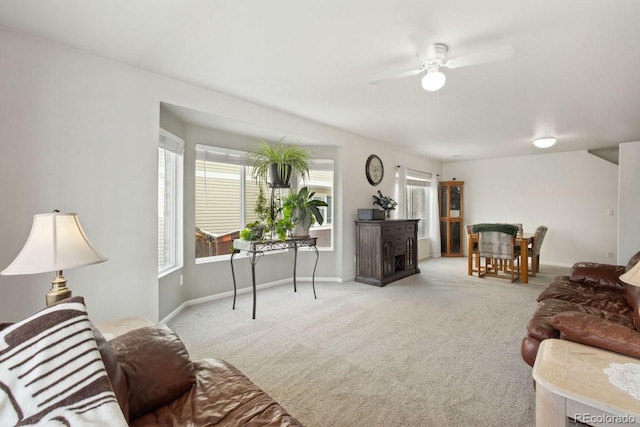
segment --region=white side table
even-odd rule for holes
[[[150,326],[154,324],[151,320],[143,317],[125,317],[127,318],[122,318],[111,321],[98,323],[95,326],[103,335],[107,341],[135,329],[143,327]]]
[[[640,364],[640,359],[634,358],[592,347],[564,340],[548,339],[542,342],[538,351],[532,374],[536,384],[536,427],[568,426],[567,416],[592,426],[640,426],[640,401],[627,392],[613,385],[604,371],[612,363],[631,363]]]

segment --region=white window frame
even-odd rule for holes
[[[226,148],[201,144],[196,144],[196,162],[204,160],[246,166],[247,160],[248,152]],[[317,169],[321,169],[330,165],[332,171],[331,182],[331,188],[333,200],[335,192],[335,161],[332,159],[313,159]],[[246,224],[246,213],[247,209],[245,197],[245,182],[252,178],[245,173],[239,177],[241,185],[242,200],[242,204],[240,212],[241,218],[241,224]],[[334,221],[335,215],[334,208],[335,202],[330,205],[332,210],[331,215],[332,220],[331,227],[331,246],[323,247],[316,247],[320,251],[331,251],[334,249],[335,235],[335,228]],[[230,254],[196,258],[194,263],[199,264],[212,262],[225,261],[230,259]],[[271,195],[270,190],[265,191],[265,198],[270,199]],[[267,255],[271,255],[283,252],[287,250],[264,253]],[[311,250],[305,247],[298,250]],[[238,257],[243,257],[245,254],[238,254]],[[291,190],[296,189],[294,183]],[[307,183],[308,186],[313,183]],[[298,184],[301,186],[305,184]]]
[[[410,218],[410,210],[408,192],[410,187],[425,187],[425,212],[422,214],[426,217],[422,219],[418,225],[419,229],[418,235],[418,239],[430,238],[430,224],[426,222],[431,220],[430,209],[434,209],[430,205],[432,201],[432,196],[426,191],[435,191],[431,187],[432,174],[412,170],[408,169],[406,173],[407,173],[405,184],[405,197],[406,201],[405,210],[405,218]]]
[[[333,251],[335,243],[335,227],[334,223],[335,219],[335,211],[334,204],[335,198],[335,161],[332,159],[323,158],[313,159],[314,163],[310,170],[332,170],[330,183],[331,193],[331,204],[327,207],[318,208],[322,211],[326,212],[324,226],[315,225],[311,226],[319,228],[330,226],[331,230],[331,246],[319,246],[315,249],[319,251]],[[325,182],[314,182],[313,179],[310,181],[305,183],[300,179],[298,182],[298,187],[294,189],[297,190],[305,185],[309,187],[322,187]],[[325,193],[321,195],[316,195],[315,197],[324,201],[327,202],[327,197]],[[313,250],[309,247],[302,247],[298,250]],[[326,220],[330,217],[330,221]]]
[[[162,214],[160,211],[161,207],[160,182],[158,182],[158,216],[164,215],[164,250],[168,252],[169,256],[165,258],[166,262],[161,264],[159,252],[158,257],[158,272],[159,278],[183,267],[183,200],[184,150],[185,142],[180,138],[161,128],[159,128],[159,140],[158,157],[163,149],[166,160],[164,178],[165,183],[164,202],[164,208]],[[160,220],[158,226],[158,250],[160,247]],[[158,180],[161,176],[160,163],[158,158]]]

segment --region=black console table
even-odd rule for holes
[[[233,308],[235,310],[236,297],[237,289],[233,261],[236,254],[243,251],[248,253],[251,266],[253,294],[253,319],[256,319],[256,291],[255,266],[262,255],[266,252],[289,249],[292,248],[294,252],[293,277],[294,292],[297,292],[296,276],[297,256],[298,247],[310,247],[315,251],[316,257],[312,277],[312,286],[315,300],[317,299],[315,288],[315,274],[317,265],[319,258],[319,252],[316,246],[317,238],[313,237],[307,237],[305,238],[293,238],[282,241],[278,240],[271,240],[249,241],[239,239],[235,239],[233,243],[233,251],[230,258],[234,289]]]

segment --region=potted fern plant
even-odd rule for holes
[[[284,143],[284,137],[275,144],[271,144],[266,141],[262,140],[254,146],[248,157],[248,164],[253,167],[252,176],[255,181],[259,184],[263,184],[267,183],[271,188],[289,188],[291,175],[294,174],[305,180],[309,177],[309,171],[313,164],[312,154],[307,150],[297,145],[289,145]]]
[[[294,226],[292,235],[295,237],[308,237],[310,227],[316,222],[322,226],[324,219],[319,207],[328,207],[327,203],[321,200],[314,199],[315,192],[311,191],[306,186],[301,188],[298,192],[292,192],[288,195],[284,197],[282,205],[283,214],[285,219],[289,219]]]

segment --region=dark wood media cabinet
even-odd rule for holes
[[[418,264],[417,232],[419,219],[411,219],[409,220],[378,220],[356,221],[356,281],[378,286],[382,286],[405,277],[419,273]]]

